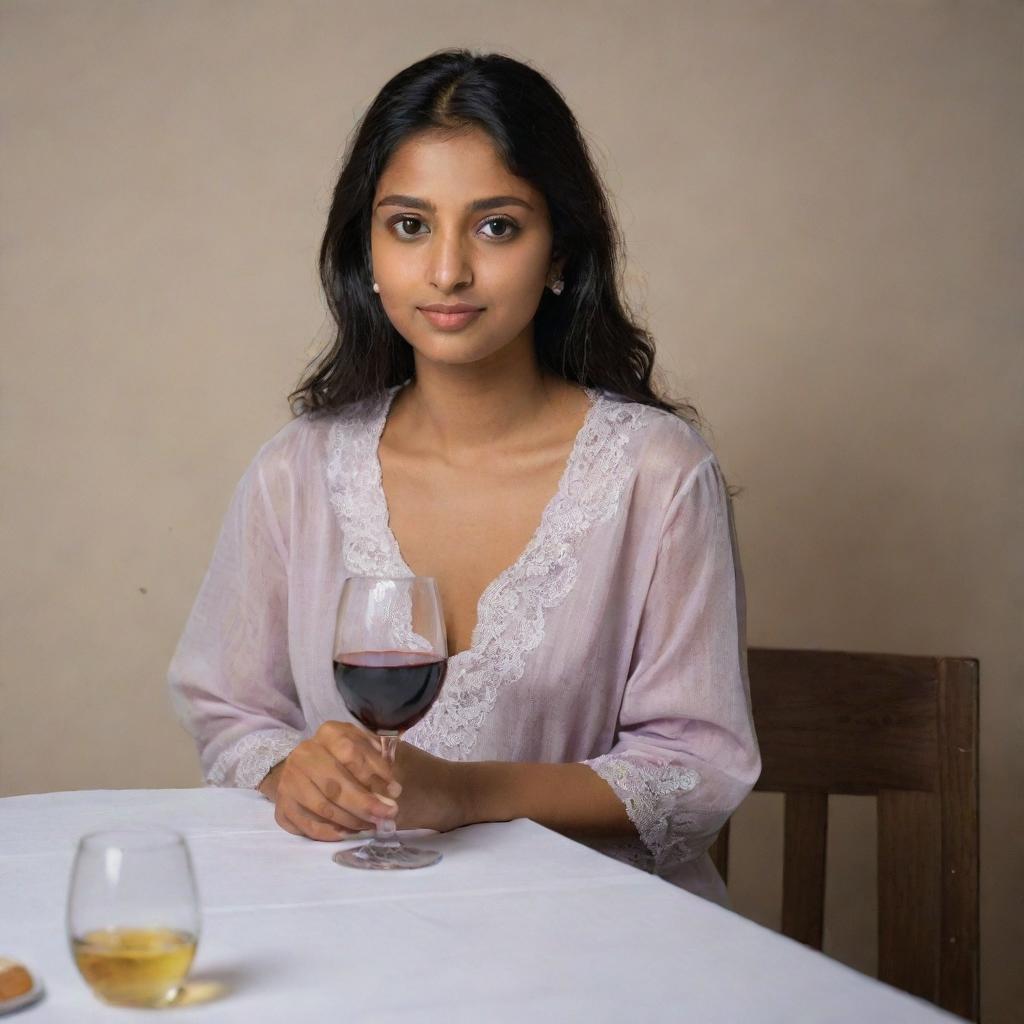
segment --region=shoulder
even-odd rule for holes
[[[312,450],[322,443],[329,425],[325,419],[315,419],[302,415],[289,421],[260,446],[250,464],[249,471],[256,474],[266,481],[275,481],[285,477],[292,477],[299,473]]]
[[[385,405],[386,393],[352,403],[333,413],[302,414],[289,421],[261,446],[251,464],[266,479],[293,476],[309,471],[321,472],[331,449],[339,445],[347,446],[358,435],[372,428]]]
[[[673,493],[684,487],[699,469],[718,469],[717,459],[712,449],[696,427],[675,414],[628,400],[609,392],[601,392],[610,420],[620,424],[631,436],[629,440],[631,454],[639,482],[656,485],[658,490],[667,489]]]

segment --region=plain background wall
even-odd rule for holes
[[[981,659],[983,1008],[989,1022],[1008,1021],[1020,1005],[1024,846],[1021,727],[1024,474],[1020,167],[1024,164],[1024,7],[1020,3],[853,0],[472,3],[6,0],[0,7],[2,250],[2,692],[0,696],[0,795],[74,788],[191,786],[200,782],[192,744],[171,717],[163,674],[202,576],[231,491],[254,452],[288,417],[284,396],[328,332],[314,261],[345,139],[359,114],[389,75],[433,50],[454,45],[511,53],[550,74],[580,118],[615,199],[629,248],[628,289],[648,317],[677,392],[697,402],[728,476],[746,489],[735,505],[748,588],[750,644],[973,656]],[[829,951],[855,965],[873,969],[873,819],[868,800],[840,800],[830,840]],[[778,800],[754,796],[737,816],[734,897],[741,912],[777,924],[781,831]]]

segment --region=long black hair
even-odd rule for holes
[[[631,400],[674,413],[698,428],[701,419],[694,406],[669,400],[653,384],[655,349],[651,335],[634,321],[621,296],[622,239],[602,183],[574,115],[555,86],[537,70],[508,56],[457,50],[438,51],[397,73],[379,92],[354,130],[334,192],[319,257],[320,278],[337,331],[333,341],[307,368],[299,386],[289,397],[294,415],[328,413],[414,377],[413,350],[392,325],[372,289],[370,231],[373,201],[380,176],[392,154],[408,136],[430,129],[456,132],[476,128],[486,132],[511,174],[526,180],[546,196],[553,228],[553,256],[565,257],[563,293],[558,297],[545,288],[534,319],[534,347],[541,367],[571,382],[615,392]]]

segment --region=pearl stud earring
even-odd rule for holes
[[[378,283],[374,281],[373,286],[373,291],[378,294],[380,293],[380,287]]]
[[[556,295],[560,295],[564,288],[564,284],[563,280],[559,279],[550,285],[551,291]]]

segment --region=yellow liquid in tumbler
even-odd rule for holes
[[[72,941],[73,955],[78,968],[85,980],[100,998],[114,1004],[140,1006],[166,1006],[175,996],[188,971],[196,950],[196,936],[164,928],[94,930]]]

